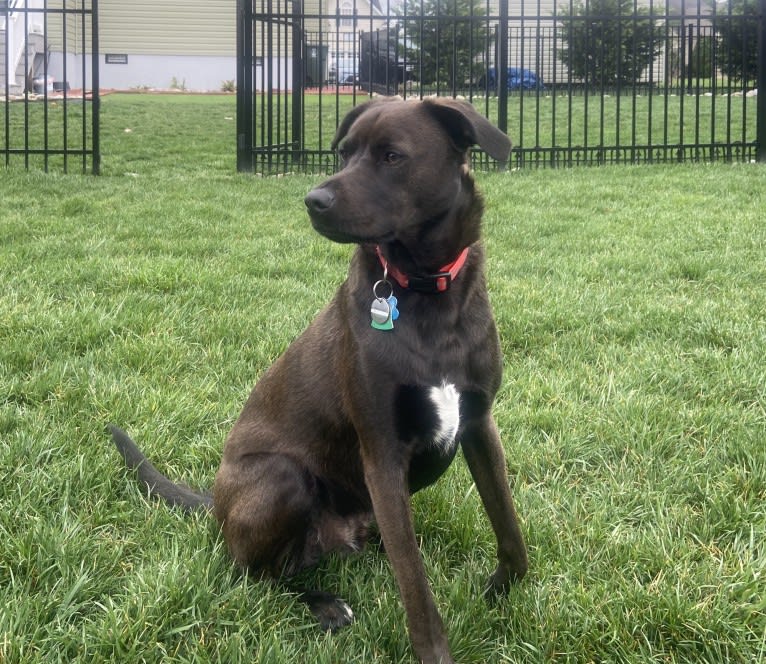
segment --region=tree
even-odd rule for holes
[[[723,5],[713,17],[714,30],[718,41],[717,61],[721,71],[735,81],[747,82],[756,78],[757,72],[758,42],[758,3],[754,0],[729,0],[728,9]]]
[[[412,46],[410,58],[416,65],[416,73],[421,77],[421,83],[430,84],[438,83],[440,87],[452,89],[460,88],[470,81],[471,75],[477,68],[475,62],[478,57],[487,51],[487,31],[485,15],[486,2],[482,0],[423,0],[422,4],[413,3],[418,13],[412,13],[412,5],[407,6],[407,12],[402,21],[407,42]]]
[[[711,37],[707,35],[702,35],[697,40],[694,46],[690,65],[693,76],[697,78],[710,78],[713,74],[713,41]]]
[[[638,81],[647,67],[652,64],[661,51],[661,41],[656,33],[654,21],[645,7],[637,7],[633,0],[589,0],[586,4],[579,0],[572,5],[572,14],[564,7],[560,34],[563,44],[558,56],[575,78],[580,79],[589,85],[629,85]]]

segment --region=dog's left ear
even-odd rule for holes
[[[504,164],[508,161],[512,145],[509,137],[493,125],[475,109],[473,105],[465,101],[447,98],[424,99],[423,104],[428,110],[446,129],[458,149],[463,152],[467,151],[472,145],[479,145],[490,157]]]

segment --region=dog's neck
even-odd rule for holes
[[[433,273],[421,275],[408,275],[387,261],[382,252],[380,246],[376,246],[376,253],[384,270],[384,274],[393,278],[402,289],[428,293],[439,293],[449,290],[453,281],[461,271],[468,257],[470,246],[465,247],[460,253],[455,260],[443,266]]]

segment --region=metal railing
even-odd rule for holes
[[[26,169],[59,170],[66,172],[74,169],[98,174],[100,170],[98,9],[97,0],[12,0],[0,6],[0,106],[2,110],[2,140],[0,144],[0,154],[6,167],[21,163]]]
[[[755,91],[765,89],[764,0],[746,0],[735,5],[712,4],[708,13],[702,13],[697,3],[646,0],[626,7],[615,16],[607,11],[618,0],[590,0],[583,12],[573,0],[563,6],[542,0],[522,0],[509,8],[509,1],[406,0],[379,10],[361,0],[327,1],[238,0],[238,169],[257,172],[332,171],[338,166],[330,145],[335,129],[346,111],[372,94],[397,94],[408,98],[433,94],[466,97],[513,139],[511,167],[548,167],[614,163],[654,163],[674,161],[766,161],[766,98]],[[722,34],[733,27],[746,34],[743,45]],[[476,160],[491,167],[482,154]]]

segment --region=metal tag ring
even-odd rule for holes
[[[373,287],[373,293],[375,298],[382,299],[387,299],[393,295],[393,285],[385,278],[376,282]],[[377,293],[378,289],[381,285],[387,285],[389,289],[389,292],[387,296],[383,296]]]

